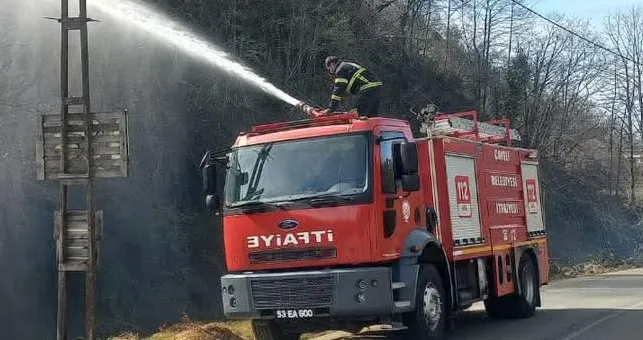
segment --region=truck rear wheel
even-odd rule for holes
[[[535,264],[532,258],[528,254],[524,253],[520,260],[518,271],[518,280],[522,292],[513,294],[509,296],[497,297],[490,297],[484,302],[486,311],[490,317],[501,318],[528,318],[534,315],[537,302],[537,296],[540,290]]]
[[[296,340],[300,339],[300,334],[286,333],[275,321],[271,320],[251,320],[252,328],[254,336],[258,340]]]
[[[431,264],[423,264],[420,268],[417,283],[416,292],[415,311],[403,314],[403,319],[406,329],[405,339],[430,340],[436,340],[441,339],[445,332],[448,302],[442,282],[442,278],[436,268]]]

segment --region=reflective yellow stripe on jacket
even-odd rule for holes
[[[351,78],[348,84],[347,88],[347,92],[351,94],[354,83],[357,78],[361,76],[361,75],[365,70],[365,68],[360,68]]]
[[[377,87],[382,85],[382,82],[375,82],[371,83],[368,83],[364,85],[360,88],[360,92],[365,90],[371,88]]]

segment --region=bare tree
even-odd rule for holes
[[[635,146],[643,136],[643,26],[643,7],[633,6],[630,9],[607,16],[605,31],[617,55],[614,61],[618,66],[618,84],[616,88],[620,93],[617,97],[624,104],[629,142],[630,172],[630,199],[632,203],[636,201],[635,151]],[[635,138],[635,133],[639,133],[639,138]]]

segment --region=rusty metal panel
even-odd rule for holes
[[[91,256],[90,249],[92,234],[97,234],[90,231],[88,223],[88,214],[87,210],[68,210],[63,219],[61,210],[55,211],[55,225],[57,244],[57,250],[58,268],[62,271],[86,271],[90,270]],[[95,211],[95,227],[98,231],[102,230],[103,216],[103,211]]]
[[[36,151],[37,163],[37,180],[48,180],[69,178],[69,175],[84,176],[88,175],[86,150],[87,140],[85,135],[84,118],[82,114],[70,114],[66,116],[67,123],[66,128],[66,162],[67,174],[60,174],[62,146],[60,114],[41,115]],[[91,176],[101,178],[129,176],[129,152],[127,111],[118,111],[116,112],[101,112],[91,114],[91,142],[90,146],[92,157],[91,163],[92,167]]]

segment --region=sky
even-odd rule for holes
[[[530,7],[535,10],[546,16],[552,12],[560,12],[565,14],[583,19],[589,19],[594,26],[599,27],[603,26],[604,16],[611,11],[626,9],[635,4],[643,4],[643,0],[532,0]]]

